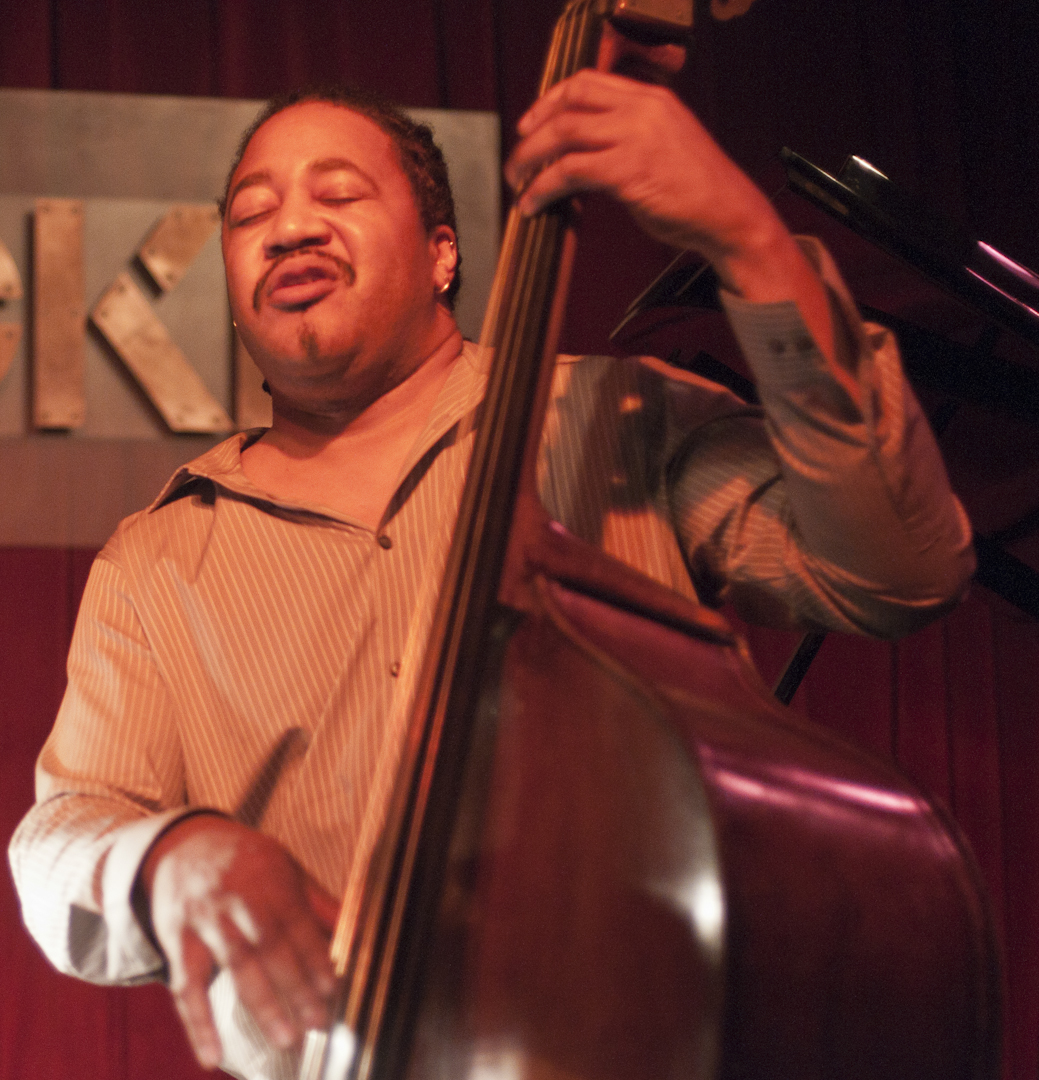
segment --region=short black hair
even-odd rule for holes
[[[261,126],[278,113],[296,105],[312,102],[322,102],[342,107],[368,118],[391,138],[397,149],[402,168],[411,186],[424,227],[429,235],[439,225],[447,225],[458,235],[454,201],[445,160],[429,126],[415,121],[400,107],[378,94],[368,90],[344,85],[324,85],[305,88],[271,98],[241,138],[227,175],[223,194],[217,202],[221,217],[226,213],[231,181],[251,140]],[[461,284],[461,252],[459,246],[455,271],[449,287],[442,296],[452,310]]]

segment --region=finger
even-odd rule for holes
[[[277,931],[286,938],[308,979],[322,997],[330,996],[335,986],[335,978],[329,951],[330,941],[338,918],[339,904],[309,873],[297,867],[297,877],[293,888],[279,911]]]
[[[536,100],[520,119],[517,125],[517,132],[524,137],[559,113],[570,110],[581,111],[600,111],[615,106],[638,90],[639,84],[615,75],[587,69],[557,83]]]
[[[327,999],[336,985],[329,956],[327,939],[311,913],[301,904],[295,904],[287,918],[270,924],[256,938],[243,936],[230,912],[224,912],[219,921],[223,945],[222,965],[230,970],[240,997],[272,1042],[281,1047],[294,1045],[308,1027],[323,1026],[327,1017]]]
[[[195,1055],[202,1068],[215,1069],[222,1059],[222,1048],[212,1015],[208,994],[208,988],[214,969],[213,957],[200,938],[189,929],[185,929],[181,936],[179,953],[170,955],[170,974],[169,989]]]
[[[577,76],[549,92],[531,111],[520,126],[524,136],[512,152],[505,168],[506,179],[521,196],[547,166],[574,153],[604,152],[624,147],[623,163],[629,173],[645,165],[645,154],[659,151],[661,146],[675,143],[681,146],[695,134],[696,121],[669,91],[659,87],[649,87],[622,78],[590,72],[585,80]],[[620,195],[619,188],[625,177],[584,171],[590,189],[608,189]],[[563,186],[555,197],[570,193],[575,189]],[[582,168],[596,165],[596,159],[590,159]],[[540,199],[540,205],[553,200]]]
[[[515,147],[505,167],[505,177],[516,191],[522,192],[545,167],[569,154],[599,151],[611,148],[614,144],[616,136],[615,126],[605,117],[598,115],[582,115],[564,114],[541,126]]]
[[[304,881],[304,889],[307,902],[319,923],[329,936],[334,933],[339,916],[340,902],[330,894],[311,876],[307,874]]]
[[[329,918],[333,924],[337,913],[337,906],[326,894],[317,901],[325,907],[320,916],[314,912],[312,906],[308,905],[307,917],[293,922],[286,926],[286,933],[292,949],[306,980],[323,1003],[330,998],[336,987],[335,971],[329,954],[330,932],[324,920]]]
[[[614,186],[601,166],[602,152],[595,151],[590,153],[571,153],[549,164],[534,178],[518,200],[516,205],[524,215],[537,214],[556,201],[577,193],[601,190],[614,190]]]
[[[288,1049],[299,1043],[307,1025],[301,1023],[275,990],[275,981],[284,962],[279,960],[276,949],[266,947],[261,954],[245,950],[232,952],[233,962],[228,964],[238,997],[267,1039],[279,1049]]]
[[[595,137],[595,132],[550,132],[542,130],[530,137],[529,144],[525,143],[516,149],[505,166],[505,176],[517,197],[521,197],[548,166],[565,159],[572,153],[599,153],[613,148],[608,140]]]

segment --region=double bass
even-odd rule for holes
[[[550,520],[536,497],[535,466],[575,241],[576,209],[568,200],[530,219],[511,211],[481,340],[491,366],[454,534],[409,710],[406,740],[379,831],[350,878],[332,947],[343,987],[330,1030],[308,1036],[301,1074],[306,1080],[823,1080],[985,1080],[998,1067],[999,977],[994,930],[973,863],[954,824],[898,771],[788,713],[769,696],[738,637],[717,613],[698,607],[572,536]],[[585,66],[646,72],[671,63],[692,24],[692,0],[569,0],[555,29],[540,92]]]

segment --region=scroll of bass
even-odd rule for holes
[[[572,206],[558,205],[530,220],[510,215],[481,343],[494,356],[458,520],[385,829],[370,863],[346,896],[333,949],[344,987],[333,1028],[308,1040],[302,1075],[327,1080],[708,1080],[715,1077],[772,1080],[980,1080],[994,1075],[998,1057],[998,972],[992,927],[971,861],[953,825],[898,772],[789,715],[770,698],[725,622],[581,543],[548,521],[535,496],[534,468],[574,239]],[[570,0],[556,28],[540,92],[581,67],[671,68],[692,22],[691,0]]]

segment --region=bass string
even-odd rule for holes
[[[491,444],[486,453],[493,462],[501,451],[502,425],[491,419],[511,410],[518,365],[515,356],[499,355],[503,341],[521,341],[532,311],[540,305],[539,288],[553,259],[560,229],[547,228],[549,215],[523,219],[514,208],[510,213],[480,344],[498,351],[487,396],[485,416]],[[335,937],[339,964],[347,970],[346,1006],[339,1013],[350,1027],[360,1019],[366,1000],[373,1003],[363,1035],[358,1031],[360,1060],[358,1075],[367,1073],[377,1037],[385,995],[388,990],[396,933],[390,932],[378,950],[382,959],[375,958],[379,911],[394,911],[391,923],[398,923],[407,887],[407,872],[393,881],[386,858],[380,868],[368,867],[376,873],[361,875],[365,884],[345,898]],[[602,7],[601,0],[574,0],[557,24],[542,82],[542,92],[578,69],[593,45],[595,7]],[[436,738],[429,739],[428,732],[412,741],[416,749],[426,743],[427,752],[410,755],[400,778],[405,789],[416,790],[418,777],[428,769],[428,756],[435,751]],[[300,1080],[318,1080],[329,1035],[315,1031],[306,1046]],[[381,846],[383,854],[395,849],[395,844],[410,847],[404,836],[416,834],[416,814],[403,812],[388,831],[398,839]]]

